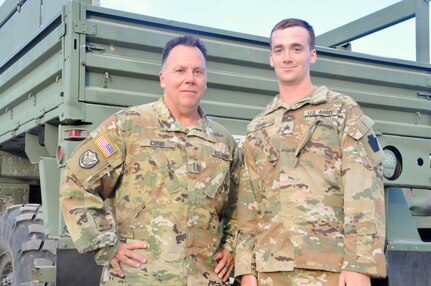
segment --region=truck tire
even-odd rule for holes
[[[25,205],[18,205],[10,207],[1,214],[0,219],[0,285],[21,285],[42,286],[55,285],[55,283],[40,283],[34,281],[34,268],[42,266],[50,266],[55,264],[55,258],[57,245],[57,241],[47,237],[44,232],[42,211],[40,205],[36,204],[29,204]]]

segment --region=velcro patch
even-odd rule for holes
[[[95,143],[96,145],[105,157],[105,158],[109,158],[112,155],[117,151],[113,145],[106,136],[102,135],[97,139],[96,138]]]
[[[81,155],[79,159],[79,164],[81,168],[88,169],[93,168],[99,161],[98,156],[97,158],[97,153],[88,150],[81,154]]]
[[[175,143],[174,142],[164,141],[151,140],[150,143],[151,146],[163,148],[172,148],[176,147]]]
[[[255,125],[255,131],[256,131],[263,128],[270,126],[274,124],[274,120],[273,119],[265,122],[263,122],[259,123]]]
[[[224,153],[220,151],[214,150],[213,149],[212,156],[220,158],[226,161],[229,161],[230,157],[229,159],[229,155],[228,153]]]

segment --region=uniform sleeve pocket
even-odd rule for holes
[[[357,235],[373,235],[377,233],[376,227],[375,223],[371,222],[363,222],[358,224],[356,228]]]
[[[374,240],[377,233],[376,225],[372,222],[363,222],[358,224],[356,228],[357,236],[357,253],[358,261],[365,263],[374,261]]]

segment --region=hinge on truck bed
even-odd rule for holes
[[[59,39],[63,37],[66,33],[66,25],[67,24],[63,23],[57,28],[57,34]]]
[[[92,35],[96,35],[96,25],[94,24],[89,23],[86,21],[76,21],[75,19],[74,24],[74,32],[83,34]]]

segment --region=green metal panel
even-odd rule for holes
[[[44,225],[46,233],[53,237],[57,237],[61,233],[60,226],[60,217],[59,198],[60,170],[57,166],[57,162],[55,158],[42,158],[39,163],[40,169],[40,180],[42,195],[42,206],[44,217]]]
[[[20,48],[25,45],[28,41],[38,30],[40,26],[40,22],[41,0],[36,0],[26,1],[25,5],[21,5],[22,1],[16,0],[8,0],[5,4],[4,15],[0,13],[0,39],[7,39],[7,41],[3,40],[0,46],[0,63],[4,63],[8,59],[12,57],[18,50]],[[3,19],[5,25],[1,25]]]
[[[389,250],[404,251],[431,251],[431,244],[422,241],[419,235],[415,220],[412,216],[404,196],[402,189],[398,188],[388,188],[386,191],[387,213],[387,217],[390,218],[387,222],[387,234],[388,248]]]
[[[422,62],[431,63],[430,50],[431,45],[430,40],[430,11],[429,0],[417,0],[416,13],[416,60]]]

